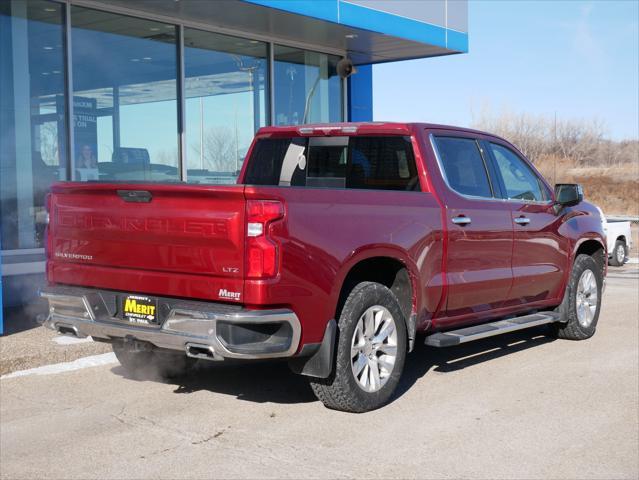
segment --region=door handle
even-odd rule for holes
[[[520,225],[526,225],[530,223],[530,219],[526,217],[522,216],[514,219],[514,222]]]
[[[471,218],[461,215],[460,216],[454,217],[453,216],[452,221],[454,224],[463,226],[471,223]]]

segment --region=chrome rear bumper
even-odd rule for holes
[[[81,338],[89,336],[106,341],[124,341],[143,342],[159,348],[182,351],[188,356],[212,360],[221,360],[225,358],[252,359],[292,357],[298,349],[301,332],[300,322],[294,312],[287,309],[265,310],[246,310],[239,306],[207,302],[187,301],[158,297],[159,325],[147,326],[135,325],[119,317],[119,300],[125,293],[77,287],[58,286],[44,288],[39,294],[49,300],[49,314],[43,322],[44,326],[64,334],[76,336]]]

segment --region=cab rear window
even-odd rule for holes
[[[374,136],[358,137],[337,136],[333,137],[300,137],[265,139],[258,140],[249,159],[244,183],[255,185],[286,186],[316,188],[336,188],[419,191],[420,187],[410,138],[401,136]]]

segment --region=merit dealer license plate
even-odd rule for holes
[[[128,295],[122,298],[122,302],[121,309],[123,318],[131,323],[143,325],[157,325],[157,300],[150,297],[137,295]]]

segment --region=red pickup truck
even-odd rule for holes
[[[399,381],[407,355],[420,335],[428,346],[443,347],[544,324],[557,337],[580,340],[595,334],[606,271],[605,237],[598,208],[584,201],[580,185],[564,184],[551,188],[525,157],[506,140],[480,131],[428,124],[380,123],[347,123],[259,129],[235,185],[92,182],[55,184],[48,198],[47,287],[42,292],[51,306],[45,325],[60,332],[110,343],[123,366],[130,371],[153,364],[167,375],[181,372],[197,360],[287,358],[293,371],[307,376],[317,397],[330,408],[360,413],[388,403]]]

